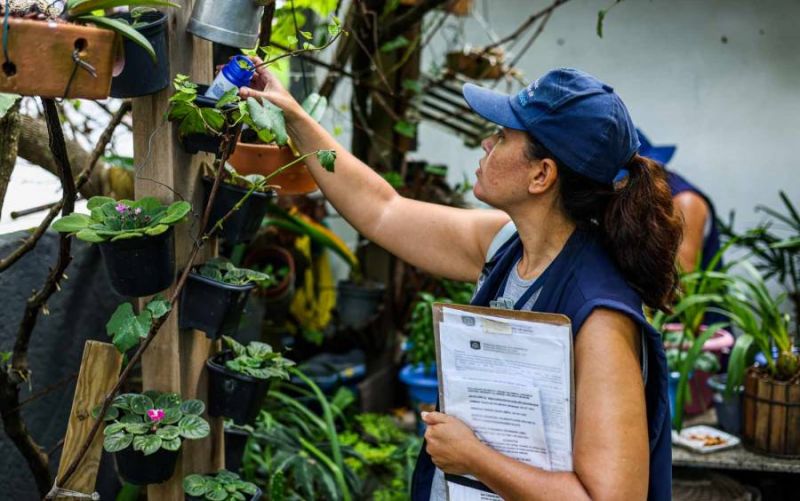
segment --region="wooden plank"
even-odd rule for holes
[[[137,197],[155,196],[164,202],[184,199],[192,203],[194,215],[188,223],[176,226],[175,243],[177,271],[181,271],[187,262],[194,238],[199,234],[199,220],[202,209],[203,196],[200,182],[200,164],[204,161],[211,162],[211,155],[191,156],[182,151],[178,142],[177,125],[163,122],[172,91],[171,87],[157,94],[133,100],[134,148],[136,171],[135,191]],[[180,392],[183,399],[196,398],[207,401],[201,374],[206,360],[212,350],[211,343],[199,336],[180,332],[177,325],[178,304],[142,359],[143,382],[145,389]],[[179,73],[190,75],[197,83],[210,83],[213,77],[211,44],[188,33],[185,29],[192,12],[193,0],[180,1],[182,8],[165,10],[169,17],[168,43],[171,73],[172,78]],[[182,479],[185,474],[197,472],[208,473],[222,464],[215,459],[222,447],[222,422],[212,422],[211,438],[199,442],[205,446],[204,451],[193,441],[184,441],[183,451],[174,476],[168,481],[162,484],[148,486],[148,498],[152,500],[183,500]],[[213,255],[216,247],[212,241],[200,258]]]
[[[58,472],[58,478],[62,477],[67,467],[77,455],[81,446],[89,434],[94,422],[91,418],[91,410],[102,402],[106,395],[113,389],[121,369],[122,357],[113,345],[91,340],[86,342],[79,372]],[[75,473],[62,488],[89,494],[93,493],[102,452],[103,434],[98,432],[89,449],[81,461]],[[70,499],[60,496],[59,499]]]

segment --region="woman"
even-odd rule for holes
[[[515,461],[482,444],[461,420],[435,411],[422,417],[428,426],[412,484],[412,499],[423,501],[445,499],[444,475],[470,474],[504,499],[670,499],[671,458],[665,358],[659,337],[642,316],[642,304],[668,310],[676,285],[675,259],[680,232],[662,167],[636,154],[639,145],[630,116],[613,89],[586,73],[568,68],[551,71],[515,96],[508,96],[467,84],[463,94],[473,110],[502,128],[483,142],[484,155],[476,172],[475,196],[496,210],[464,210],[420,202],[399,196],[384,179],[349,153],[307,115],[271,74],[262,69],[242,97],[264,97],[283,109],[291,138],[302,154],[325,148],[337,150],[336,174],[326,172],[315,160],[306,162],[325,196],[360,233],[404,260],[431,273],[454,280],[480,281],[473,303],[559,313],[569,316],[576,336],[574,345],[576,410],[572,472],[549,472]]]

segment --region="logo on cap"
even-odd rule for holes
[[[539,83],[539,79],[537,79],[526,88],[518,93],[518,99],[521,106],[525,107],[533,100],[536,88],[537,88]]]

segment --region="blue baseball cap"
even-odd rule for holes
[[[677,147],[674,145],[653,146],[643,132],[638,127],[636,131],[641,145],[639,149],[639,154],[642,156],[647,157],[663,165],[665,165],[672,159]]]
[[[624,167],[640,147],[633,122],[623,102],[610,86],[581,70],[561,68],[552,70],[515,95],[508,95],[468,83],[463,88],[464,98],[473,110],[487,120],[504,127],[525,131],[541,143],[560,161],[575,172],[601,183],[610,184],[624,179],[628,173]]]

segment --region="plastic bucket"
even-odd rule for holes
[[[357,329],[362,328],[374,318],[382,301],[385,289],[385,285],[381,283],[371,282],[359,285],[349,281],[343,281],[338,283],[337,292],[337,311],[341,325],[346,328]]]
[[[709,378],[707,383],[710,389],[714,392],[712,398],[713,403],[717,417],[718,425],[722,430],[735,435],[739,435],[742,430],[742,393],[743,389],[741,386],[733,391],[732,395],[726,398],[725,393],[727,378],[727,374],[720,374],[718,375],[713,375]]]

